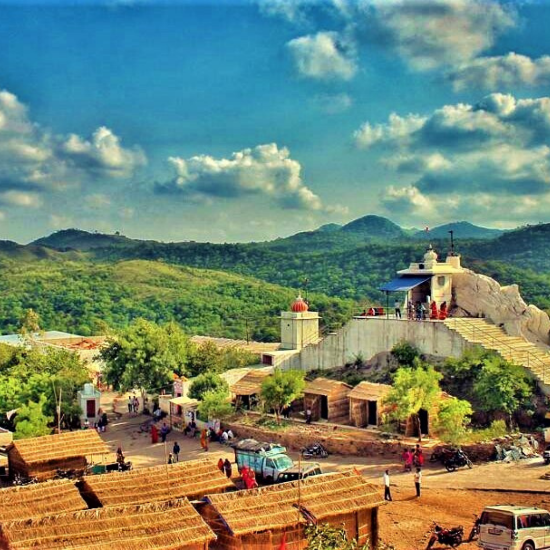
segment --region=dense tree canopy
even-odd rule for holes
[[[260,395],[267,409],[274,409],[279,422],[281,413],[284,406],[289,405],[296,399],[302,397],[305,386],[305,372],[294,370],[285,370],[275,369],[274,373],[270,376],[265,378],[261,387]]]

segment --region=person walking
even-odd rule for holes
[[[175,441],[173,447],[173,454],[175,462],[179,462],[179,454],[181,449],[177,441]]]
[[[224,462],[224,471],[227,478],[230,479],[232,475],[232,466],[230,461],[226,458]]]
[[[393,500],[391,495],[390,484],[390,479],[389,470],[385,470],[384,477],[383,475],[384,485],[384,499],[387,501],[391,501]]]
[[[130,415],[133,411],[133,401],[132,397],[129,396],[128,398],[128,402],[127,404],[128,408],[128,412]]]
[[[135,414],[138,414],[139,408],[139,401],[138,399],[134,394],[133,399],[133,409]]]
[[[305,423],[307,424],[311,424],[312,420],[312,412],[310,408],[308,407],[306,411],[306,419]]]
[[[422,474],[422,470],[418,467],[415,474],[414,473],[414,478],[416,493],[416,497],[420,497],[421,495]]]
[[[208,451],[208,437],[207,430],[205,429],[203,429],[201,433],[200,441],[201,447],[205,452]]]
[[[163,443],[167,442],[166,441],[166,438],[169,431],[169,429],[165,422],[163,424],[160,431],[161,438]]]
[[[401,319],[402,318],[401,313],[401,305],[398,299],[396,299],[394,303],[394,305],[396,320],[397,318]]]
[[[158,443],[159,437],[158,429],[154,423],[151,427],[151,443],[154,444]]]

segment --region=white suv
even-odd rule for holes
[[[497,505],[486,507],[481,516],[478,545],[485,550],[535,550],[550,548],[550,513],[544,509],[520,506]]]

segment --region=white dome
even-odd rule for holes
[[[437,253],[433,250],[432,246],[430,245],[426,252],[424,256],[424,261],[425,263],[432,262],[436,262],[438,258],[438,257]]]

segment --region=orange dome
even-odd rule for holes
[[[291,307],[292,312],[300,313],[308,311],[308,305],[303,299],[300,294],[298,296],[294,302]]]

